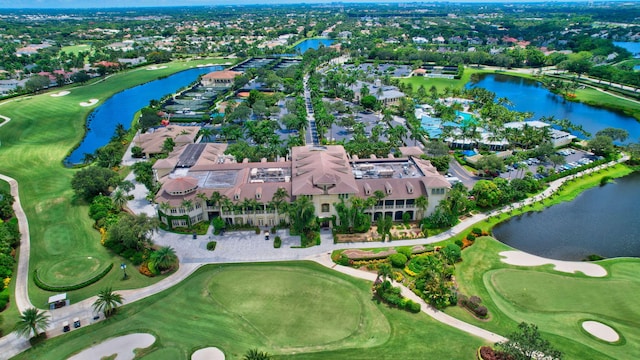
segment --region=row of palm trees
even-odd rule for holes
[[[271,201],[265,204],[253,198],[246,198],[241,201],[234,202],[226,196],[215,191],[208,197],[203,193],[199,193],[195,196],[199,201],[215,208],[219,208],[222,212],[229,212],[247,214],[253,214],[254,217],[268,209],[273,209],[276,214],[276,223],[280,223],[280,215],[286,213],[289,208],[289,202],[285,199],[289,198],[289,194],[285,188],[280,187],[276,191],[273,196]],[[180,206],[188,213],[192,211],[196,205],[193,200],[184,199]],[[159,208],[166,214],[171,207],[169,203],[164,202],[159,204]]]
[[[42,333],[44,333],[50,324],[50,316],[45,312],[33,307],[34,308],[29,308],[22,312],[16,325],[15,329],[19,336],[30,338],[37,336]],[[117,307],[123,303],[124,299],[121,295],[113,291],[111,287],[107,287],[99,292],[93,306],[94,311],[103,313],[105,317],[109,317],[116,313]]]

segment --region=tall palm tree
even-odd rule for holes
[[[209,127],[202,127],[199,133],[200,133],[202,140],[209,141],[213,138],[213,129]]]
[[[122,190],[118,188],[111,195],[113,203],[116,207],[118,210],[122,210],[125,205],[126,204],[128,199],[127,198],[126,193]]]
[[[202,201],[202,204],[205,209],[206,209],[206,207],[208,199],[207,195],[204,193],[197,193],[196,198]]]
[[[378,268],[377,277],[375,282],[377,283],[380,279],[384,282],[387,278],[391,277],[392,273],[392,269],[389,263],[382,263]]]
[[[178,258],[173,248],[169,246],[163,246],[151,254],[150,259],[154,264],[157,269],[161,270],[165,270],[173,268],[178,261]]]
[[[167,202],[163,202],[158,205],[160,210],[166,215],[168,211],[171,207],[171,205]]]
[[[277,224],[281,223],[279,218],[280,212],[286,204],[285,199],[289,197],[289,195],[286,189],[282,187],[279,187],[274,194],[272,198],[272,204],[274,207],[276,211],[276,222]]]
[[[269,360],[272,358],[271,357],[268,353],[260,351],[256,349],[251,349],[244,354],[243,360]]]
[[[111,287],[107,287],[99,292],[96,300],[93,305],[94,311],[99,312],[103,312],[106,318],[112,315],[116,312],[117,306],[122,304],[124,299],[120,294],[113,292]]]
[[[48,326],[50,321],[50,317],[44,312],[40,312],[37,308],[29,308],[20,314],[18,323],[16,325],[16,330],[20,336],[24,337],[29,338],[36,336],[41,332],[44,332]]]
[[[422,195],[415,199],[415,205],[418,210],[420,210],[420,216],[416,217],[419,219],[422,219],[426,210],[428,207],[428,198],[423,195]]]

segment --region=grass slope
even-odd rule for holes
[[[274,355],[276,359],[290,358],[311,359],[446,359],[470,359],[483,341],[439,323],[424,314],[412,314],[376,303],[371,298],[371,283],[346,276],[311,262],[289,262],[273,264],[242,264],[205,266],[181,283],[166,291],[122,308],[114,318],[49,340],[17,357],[17,359],[61,359],[108,338],[134,332],[148,332],[154,334],[158,340],[151,350],[145,351],[145,359],[188,359],[193,352],[202,347],[215,346],[224,351],[227,359],[240,359],[249,348],[256,348]]]
[[[82,268],[68,262],[70,257],[83,258],[92,261],[82,262],[92,267],[103,268],[112,262],[119,264],[123,259],[111,255],[100,243],[99,235],[92,227],[92,221],[88,218],[86,205],[77,201],[70,187],[71,176],[78,170],[64,168],[61,162],[83,137],[86,117],[94,107],[83,107],[78,104],[93,98],[102,102],[114,94],[127,88],[201,64],[227,62],[227,59],[205,60],[189,62],[174,62],[167,64],[167,68],[151,71],[141,68],[116,74],[83,86],[68,87],[37,95],[18,98],[0,104],[0,114],[10,117],[12,121],[0,128],[0,140],[3,150],[0,154],[3,173],[14,178],[19,182],[22,205],[30,222],[31,246],[30,270],[53,268],[63,269],[56,275],[56,282],[74,284],[88,277]],[[103,280],[88,288],[68,293],[72,303],[93,295],[101,288],[108,285],[118,289],[139,287],[158,280],[146,278],[134,271],[130,271],[131,279],[125,282],[120,281],[122,273],[112,270]],[[37,289],[30,280],[30,296],[33,304],[39,307],[46,307],[46,298],[52,294]],[[51,97],[49,93],[56,93],[61,90],[70,90],[71,94],[61,97]]]
[[[490,311],[491,319],[487,321],[479,321],[460,308],[451,308],[446,311],[461,319],[490,330],[505,334],[511,332],[520,321],[536,323],[547,339],[565,354],[565,359],[636,359],[640,357],[640,344],[630,340],[640,338],[640,305],[629,295],[640,291],[640,280],[635,276],[640,270],[640,261],[636,259],[618,259],[599,262],[610,272],[606,278],[593,278],[580,274],[568,274],[555,271],[551,265],[536,267],[518,267],[501,263],[498,253],[510,248],[489,237],[477,239],[476,245],[464,250],[462,263],[457,266],[456,276],[460,290],[467,295],[479,295]],[[581,322],[585,320],[594,320],[603,322],[617,329],[625,340],[617,344],[609,344],[596,339],[581,329]]]

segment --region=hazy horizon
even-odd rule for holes
[[[0,9],[67,9],[114,8],[170,7],[189,6],[241,5],[273,5],[340,3],[354,3],[358,4],[373,3],[383,4],[414,3],[502,3],[539,3],[548,1],[512,0],[495,0],[491,1],[475,0],[443,1],[401,0],[308,0],[304,1],[298,0],[249,0],[240,2],[236,0],[137,0],[133,6],[130,0],[115,0],[111,1],[106,5],[104,1],[92,0],[20,0],[15,1],[7,0],[0,0]],[[569,0],[565,1],[553,1],[554,3],[577,2],[589,2],[589,0]],[[626,0],[610,0],[609,2],[613,1],[620,2]]]

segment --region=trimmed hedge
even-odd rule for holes
[[[217,243],[216,241],[209,241],[206,246],[207,250],[212,251],[214,251],[216,247]]]
[[[92,278],[85,281],[81,283],[72,285],[64,286],[55,286],[49,285],[43,282],[39,277],[37,273],[37,268],[33,273],[33,279],[36,285],[43,290],[56,292],[69,291],[80,289],[93,284],[101,279],[109,273],[115,264],[111,263],[103,271]]]

